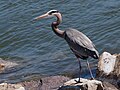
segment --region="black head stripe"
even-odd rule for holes
[[[50,14],[48,15],[52,15],[54,13],[58,13],[60,11],[52,11],[48,13]]]

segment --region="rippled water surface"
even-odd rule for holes
[[[120,1],[118,0],[0,0],[0,57],[6,60],[12,61],[17,63],[19,64],[18,66],[7,71],[2,74],[0,74],[0,81],[18,82],[21,81],[32,78],[31,75],[35,76],[54,75],[68,74],[74,72],[78,72],[78,65],[77,61],[75,57],[64,40],[55,35],[51,28],[51,22],[55,20],[55,18],[44,19],[42,20],[36,21],[32,20],[37,16],[42,14],[48,11],[48,10],[55,9],[59,10],[62,14],[63,18],[63,21],[59,27],[59,28],[63,30],[66,28],[73,28],[77,29],[85,34],[93,41],[96,46],[97,50],[101,53],[104,51],[107,51],[111,53],[119,53],[120,51]],[[94,70],[96,68],[97,60],[93,59],[89,59],[91,65]],[[86,69],[86,62],[82,60],[82,64],[83,70]]]

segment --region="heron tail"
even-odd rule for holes
[[[97,50],[92,51],[88,50],[87,52],[89,56],[93,57],[94,59],[98,59],[99,58],[99,54]]]
[[[95,55],[94,53],[93,58],[98,59],[99,57],[99,55],[98,51],[94,51]]]

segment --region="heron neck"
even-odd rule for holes
[[[54,15],[57,17],[57,21],[53,22],[52,25],[51,25],[54,32],[54,33],[60,37],[63,37],[64,35],[64,31],[60,30],[59,29],[58,27],[62,20],[61,21],[61,17],[62,19],[61,14],[57,14],[59,15]]]

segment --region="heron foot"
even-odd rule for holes
[[[75,80],[76,84],[79,83],[83,83],[79,80]]]
[[[90,80],[94,80],[96,79],[92,77],[91,79],[90,77]]]

